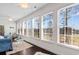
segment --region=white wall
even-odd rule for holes
[[[6,35],[10,33],[10,32],[13,33],[16,31],[16,27],[14,26],[16,26],[15,22],[8,21],[8,19],[6,18],[0,18],[0,25],[4,25],[4,29],[5,33],[4,34]],[[10,29],[10,27],[14,27],[14,29]]]

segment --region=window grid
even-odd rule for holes
[[[49,13],[48,13],[40,17],[35,17],[22,22],[21,21],[19,26],[20,28],[20,35],[23,35],[27,37],[30,37],[38,39],[44,40],[44,34],[48,35],[51,33],[45,33],[47,32],[44,33],[44,28],[43,30],[44,27],[43,22],[44,24],[43,20],[44,22],[44,16],[51,15],[52,13],[53,12]],[[36,38],[34,35],[34,19],[41,20],[37,22],[39,22],[39,38]],[[33,22],[31,23],[32,27],[31,29],[33,29],[31,31],[33,32],[31,33],[32,35],[33,36],[29,35],[29,25],[28,24],[29,20]],[[26,29],[26,36],[25,34],[25,30],[23,29]],[[52,17],[52,21],[53,23],[53,19]],[[48,23],[47,25],[49,25]],[[53,27],[51,28],[53,29]],[[53,16],[53,15],[52,14],[52,16]],[[51,20],[51,19],[50,18],[50,20]],[[53,31],[54,30],[52,30],[52,31]],[[52,35],[53,37],[53,34]],[[52,39],[52,38],[51,37],[51,39]]]
[[[33,27],[34,31],[33,29],[34,38],[40,39],[40,28],[41,30],[40,25],[41,25],[39,17],[35,17],[33,20]],[[37,27],[37,28],[36,29],[36,27]]]
[[[68,30],[64,28],[64,41],[63,44],[68,44],[68,45],[71,45],[76,47],[79,47],[77,45],[74,45],[74,41],[73,40],[74,40],[74,37],[78,37],[76,35],[78,35],[78,34],[76,34],[76,32],[74,33],[74,28],[72,27],[72,29],[71,29],[71,35],[65,34],[65,33],[68,33],[66,32]],[[61,9],[58,12],[58,20],[61,19],[59,18],[60,17],[60,14],[59,14],[61,10],[67,10],[69,8],[77,6],[78,4],[73,4],[73,5]],[[58,29],[59,29],[58,31],[59,33],[58,33],[58,36],[59,38],[58,38],[58,43],[62,43],[60,42],[60,31],[59,30],[60,30],[60,27],[58,26]],[[68,43],[66,43],[67,37],[70,36],[70,43],[69,44]],[[69,15],[65,15],[65,20],[67,17],[66,16],[69,16]],[[68,27],[68,25],[65,25],[64,27]],[[61,23],[58,21],[58,23]],[[67,12],[67,11],[66,11]],[[67,14],[67,13],[66,13]],[[71,14],[72,15],[72,14]],[[68,19],[67,19],[68,20]],[[70,19],[69,19],[70,20]],[[73,25],[74,26],[74,25]],[[71,27],[71,26],[70,27]]]
[[[42,16],[42,24],[41,25],[42,25],[42,39],[46,41],[49,41],[53,39],[53,13],[52,12],[48,13]],[[44,21],[47,20],[49,21],[50,20],[52,22],[51,24],[52,24],[52,25],[50,25],[51,27],[46,28],[47,29],[49,30],[49,29],[51,30],[50,33],[46,33],[47,32],[47,30],[44,30],[46,26],[44,26]],[[44,17],[48,17],[49,15],[52,15],[52,19],[49,19],[49,18],[48,19],[47,18],[46,19],[44,19]],[[49,26],[50,23],[47,22],[46,25]],[[49,36],[52,36],[51,38]],[[45,36],[47,36],[45,37]],[[49,31],[48,31],[49,32]],[[52,32],[52,33],[51,33]]]

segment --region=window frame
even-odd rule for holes
[[[26,23],[26,19],[24,22],[23,20],[23,35],[26,36],[27,36],[27,32],[26,30],[26,35],[25,35],[24,31],[25,33],[25,29],[27,29],[27,27],[25,23]]]
[[[18,24],[19,26],[19,23],[16,23],[16,30],[18,35],[19,33],[18,29],[19,30]]]
[[[40,17],[34,17],[33,20],[33,37],[36,39],[40,39],[41,37],[41,32],[40,34],[41,28],[41,22]],[[35,24],[34,19],[38,20],[40,24],[39,25],[39,38],[37,37],[35,37],[34,32],[34,22]]]
[[[59,23],[60,19],[59,20],[60,16],[60,11],[62,10],[66,10],[68,8],[73,7],[77,5],[79,5],[79,4],[71,4],[71,5],[64,7],[58,10],[57,15],[58,16],[57,19],[57,43],[61,44],[68,47],[76,49],[79,49],[79,47],[74,45],[72,45],[65,43],[61,43],[60,40],[60,21]]]
[[[46,40],[44,39],[44,35],[42,34],[44,34],[43,27],[43,20],[44,16],[47,16],[48,14],[52,14],[53,17],[53,12],[47,12],[49,13],[45,13],[45,14],[41,16],[41,40],[48,41],[49,41],[51,40]],[[53,39],[53,32],[52,34],[52,38],[51,41]],[[53,25],[52,27],[52,32],[53,30]],[[53,20],[52,18],[52,22],[54,22]],[[54,23],[52,23],[52,24],[53,24]]]
[[[26,20],[27,24],[27,34],[26,32],[27,36],[28,37],[32,37],[33,38],[34,37],[33,33],[34,35],[33,30],[33,18],[30,18]],[[31,20],[32,22],[32,30],[31,33],[32,31],[31,36],[29,36],[28,25],[28,21]]]

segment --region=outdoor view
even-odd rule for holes
[[[27,24],[28,28],[27,27],[28,31],[28,36],[32,37],[32,20],[30,19],[31,20],[27,20]]]
[[[39,38],[40,38],[39,29],[40,31],[40,23],[39,19],[35,18],[34,21],[34,37]]]
[[[24,21],[23,23],[24,27],[23,25],[24,31],[24,35],[28,36],[27,35],[27,21]]]
[[[48,14],[44,16],[43,17],[43,39],[46,40],[52,40],[52,35],[53,37],[52,33],[53,33],[52,29],[53,25],[52,22],[53,24],[52,20],[53,22],[53,16],[51,12],[50,14]]]
[[[19,25],[18,30],[18,34],[21,34],[21,31],[20,24],[17,25]]]
[[[23,28],[22,30],[23,24],[21,22],[21,34],[23,34]]]
[[[60,11],[60,41],[61,43],[65,43],[77,46],[79,46],[79,5],[75,5],[77,6],[73,6],[69,8],[64,9]]]
[[[18,27],[18,34],[20,34],[20,29]]]

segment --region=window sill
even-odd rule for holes
[[[79,47],[72,45],[71,45],[64,43],[57,43],[65,47],[70,48],[75,50],[79,50]]]

